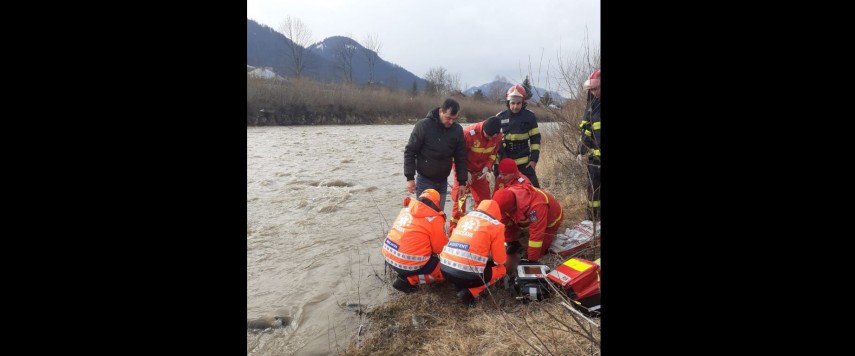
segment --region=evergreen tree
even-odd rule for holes
[[[527,75],[522,85],[525,88],[526,92],[526,96],[525,100],[529,100],[532,96],[533,95],[532,88],[528,77]]]
[[[473,95],[473,98],[478,101],[482,101],[486,98],[485,97],[481,89],[477,89]]]
[[[542,105],[548,106],[553,103],[553,100],[550,95],[549,92],[545,92],[543,96],[540,97],[540,101]]]
[[[416,80],[414,78],[412,85],[411,93],[410,93],[412,97],[418,96],[417,95],[418,93]]]

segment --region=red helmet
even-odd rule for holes
[[[597,88],[599,88],[600,82],[600,78],[601,70],[598,69],[592,73],[588,79],[584,82],[583,87],[586,90],[590,90],[591,86],[593,86]]]
[[[507,93],[506,100],[510,101],[512,96],[518,96],[522,98],[524,100],[526,96],[526,91],[524,87],[520,85],[514,85],[508,89]]]

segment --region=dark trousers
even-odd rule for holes
[[[487,263],[483,274],[463,272],[444,265],[440,265],[440,269],[442,272],[445,279],[453,283],[457,291],[459,291],[465,288],[471,288],[481,286],[490,281],[492,277],[492,268],[495,264],[492,259],[489,259]]]
[[[397,273],[399,278],[404,279],[409,276],[423,274],[429,274],[435,269],[437,264],[440,262],[439,258],[435,255],[431,255],[427,263],[421,268],[417,270],[411,271],[403,270],[396,267],[392,265],[387,262],[386,264],[393,270]]]
[[[588,168],[589,183],[587,187],[587,193],[588,199],[586,213],[586,220],[600,219],[600,195],[601,191],[600,170],[600,159],[593,157],[588,157]]]
[[[424,190],[431,189],[437,190],[440,195],[440,206],[437,206],[443,210],[446,199],[448,186],[447,179],[442,179],[437,181],[419,174],[416,174],[415,180],[416,184],[416,192],[415,190],[416,198],[420,196]],[[456,177],[454,177],[454,178],[456,182]]]
[[[525,175],[531,182],[534,187],[540,188],[538,180],[536,174],[535,170],[531,167],[525,167],[529,164],[527,162],[526,165],[519,165],[518,167],[519,171]]]

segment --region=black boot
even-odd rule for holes
[[[474,303],[475,298],[474,297],[468,289],[469,288],[464,288],[457,292],[457,296],[461,301],[464,305],[472,306]]]
[[[399,277],[395,279],[396,280],[392,283],[392,287],[397,290],[406,293],[411,293],[416,291],[417,287],[412,285],[406,280]]]

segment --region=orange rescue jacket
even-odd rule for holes
[[[530,179],[519,171],[517,171],[514,178],[507,184],[503,183],[497,181],[497,190],[506,187],[514,185],[521,185],[525,184],[532,185]]]
[[[549,193],[531,185],[515,184],[505,188],[514,194],[516,205],[514,210],[502,217],[502,223],[513,223],[520,227],[529,227],[529,258],[535,260],[539,259],[546,229],[553,228],[557,229],[557,225],[563,221],[563,211],[557,199]],[[505,236],[513,240],[517,236]]]
[[[480,274],[484,272],[488,259],[492,256],[493,262],[497,265],[503,265],[507,259],[504,243],[504,233],[505,227],[497,218],[500,214],[499,204],[491,200],[485,200],[479,205],[481,209],[483,204],[485,209],[473,210],[462,218],[453,232],[447,244],[440,255],[441,263],[447,266],[463,272]]]
[[[502,139],[502,133],[498,134],[491,139],[485,139],[482,132],[484,121],[470,125],[464,128],[464,138],[466,143],[467,153],[467,170],[470,172],[476,172],[480,173],[484,167],[491,168],[496,158]]]
[[[448,240],[444,230],[445,218],[444,213],[435,210],[416,199],[412,199],[407,207],[402,209],[396,218],[383,244],[382,252],[387,262],[392,265],[403,270],[412,271],[417,270],[426,264],[431,255],[440,253]]]

